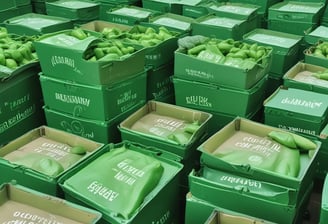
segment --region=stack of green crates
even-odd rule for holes
[[[0,7],[0,22],[4,22],[3,21],[12,17],[27,13],[29,13],[33,11],[31,0],[9,0],[3,2]]]
[[[19,16],[12,17],[4,21],[4,25],[9,33],[20,35],[26,35],[30,36],[37,35],[41,35],[47,33],[58,31],[65,29],[69,29],[73,28],[73,24],[71,20],[65,18],[52,16],[36,13],[26,13]]]
[[[141,1],[139,0],[94,0],[100,5],[99,14],[99,19],[102,20],[106,21],[108,17],[108,12],[109,12],[118,7],[127,6],[141,6]]]
[[[308,33],[315,29],[319,25],[320,19],[323,13],[325,4],[321,2],[312,2],[290,1],[283,1],[273,5],[269,8],[268,17],[268,29],[299,35],[303,36]]]
[[[56,16],[70,19],[71,20],[76,24],[82,24],[90,21],[97,20],[99,17],[100,7],[99,3],[87,0],[80,1],[74,0],[56,0],[58,1],[50,2],[46,2],[46,14],[53,16]]]
[[[187,48],[189,43],[195,43],[201,37],[206,38],[193,47],[199,46],[207,41],[207,37],[195,35],[190,37],[180,38],[180,43],[185,42],[186,47],[180,46],[175,52],[175,61],[173,81],[174,85],[175,95],[177,105],[205,111],[213,114],[213,122],[211,122],[211,133],[214,133],[237,116],[252,118],[256,118],[257,112],[261,110],[267,82],[267,74],[271,66],[272,49],[268,46],[269,51],[262,59],[252,64],[250,68],[241,67],[235,64],[248,61],[239,58],[234,63],[228,64],[223,63],[212,60],[204,60],[189,54]],[[221,40],[214,37],[211,41],[223,42],[222,46],[227,45],[223,43],[235,43],[236,41],[229,39]],[[228,55],[223,61],[224,62],[229,59]]]
[[[86,137],[103,143],[116,142],[120,140],[117,124],[127,116],[145,103],[146,99],[146,87],[145,52],[141,46],[135,46],[135,52],[124,58],[111,60],[88,61],[84,59],[85,51],[93,45],[101,40],[91,34],[82,41],[69,35],[72,30],[64,30],[56,33],[52,33],[44,35],[34,43],[40,60],[41,68],[40,78],[43,94],[45,106],[44,108],[48,125],[60,129]]]
[[[289,148],[289,152],[295,154],[300,166],[298,172],[292,175],[284,173],[283,169],[279,170],[284,161],[280,159],[276,171],[268,169],[263,163],[273,164],[269,162],[274,153],[279,153],[284,150],[273,147],[282,147],[275,144],[275,142],[266,137],[271,131],[280,131],[281,129],[270,126],[243,118],[236,118],[201,144],[197,149],[201,151],[200,162],[200,169],[192,171],[189,175],[190,199],[187,198],[186,211],[185,215],[186,219],[186,223],[204,223],[206,219],[210,214],[213,207],[230,210],[250,216],[276,223],[300,223],[312,191],[313,187],[316,158],[321,144],[319,141],[313,140],[316,146],[311,157],[307,153],[295,152],[295,149]],[[224,156],[224,152],[228,151],[233,152],[234,148],[239,148],[240,155],[234,154],[229,154],[236,157],[230,159],[229,155]],[[194,217],[195,210],[195,203],[200,212]],[[288,156],[287,163],[291,162],[291,156]],[[247,151],[254,154],[242,154]],[[291,163],[288,170],[293,169]],[[276,145],[271,148],[271,144]],[[221,149],[226,151],[221,153]]]
[[[266,91],[267,96],[271,94],[277,88],[282,85],[283,81],[282,77],[292,66],[300,60],[300,55],[302,55],[301,48],[302,40],[303,40],[302,36],[272,30],[260,28],[259,29],[255,29],[248,33],[244,35],[243,40],[249,43],[257,43],[262,45],[269,46],[273,48],[272,57],[272,65],[269,70],[268,75],[268,87]]]
[[[305,35],[304,37],[305,47],[306,49],[317,44],[318,42],[323,41],[328,41],[328,27],[323,25],[320,25],[311,32]],[[304,54],[304,52],[300,52],[303,54]],[[304,55],[303,56],[304,58]]]
[[[322,194],[321,199],[322,199],[321,203],[320,218],[320,222],[318,223],[322,224],[326,223],[328,220],[328,204],[327,200],[328,188],[328,178],[326,173],[324,180]]]

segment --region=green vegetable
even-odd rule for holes
[[[311,75],[319,79],[327,80],[328,82],[328,69],[323,71],[317,72]]]
[[[15,60],[11,58],[7,58],[6,57],[5,62],[6,67],[13,69],[17,68],[18,66],[17,62]]]
[[[301,136],[293,133],[291,133],[298,148],[304,150],[315,150],[317,147],[317,145],[312,141],[307,138]]]
[[[70,149],[70,153],[79,155],[83,155],[86,154],[86,149],[82,146],[75,146]]]
[[[70,35],[80,40],[82,40],[88,37],[87,36],[87,35],[82,28],[75,28],[71,30]]]
[[[206,45],[204,44],[201,44],[197,45],[187,50],[189,51],[187,53],[190,55],[197,55],[202,51],[206,49]]]
[[[193,134],[200,128],[200,126],[198,122],[192,122],[194,123],[187,124],[185,125],[184,130],[184,131],[188,133]]]

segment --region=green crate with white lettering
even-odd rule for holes
[[[145,50],[140,46],[130,46],[135,48],[135,52],[128,55],[126,57],[115,60],[112,59],[108,60],[88,61],[85,57],[92,45],[102,41],[98,38],[91,35],[85,39],[80,40],[69,35],[70,29],[43,35],[34,44],[40,63],[43,74],[47,76],[64,80],[68,80],[77,83],[81,83],[91,85],[109,85],[133,76],[137,73],[143,72],[145,64]]]
[[[307,135],[318,136],[327,123],[328,117],[328,103],[326,94],[300,89],[282,87],[279,88],[263,102],[264,108],[264,122],[265,124],[280,128],[285,129]]]
[[[189,176],[190,191],[192,196],[216,207],[230,210],[269,221],[269,222],[289,224],[292,223],[298,223],[302,218],[312,191],[313,186],[313,182],[308,186],[306,186],[305,192],[299,192],[298,190],[268,182],[256,180],[231,173],[212,169],[207,167],[203,167],[198,171],[192,171]],[[262,209],[253,209],[257,206]],[[246,204],[248,206],[242,206]]]
[[[115,224],[124,223],[134,224],[147,223],[181,223],[180,218],[182,214],[180,205],[176,199],[180,197],[179,180],[183,166],[177,161],[177,157],[171,153],[163,152],[154,147],[147,146],[142,146],[132,142],[125,141],[117,144],[109,144],[105,151],[104,149],[101,155],[86,164],[80,169],[76,169],[61,178],[61,186],[65,194],[65,198],[69,201],[98,210],[102,213],[102,222]],[[138,153],[140,158],[146,156],[160,163],[163,171],[157,184],[150,190],[146,190],[145,196],[136,207],[124,207],[131,211],[128,216],[120,209],[115,210],[115,206],[121,201],[125,200],[126,202],[130,203],[131,198],[139,197],[139,195],[135,195],[133,190],[127,194],[120,194],[118,191],[124,192],[129,187],[138,191],[136,184],[143,186],[142,181],[154,175],[145,169],[140,168],[136,162],[129,157],[123,161],[116,159],[118,161],[108,160],[105,166],[109,167],[115,162],[120,164],[115,169],[102,172],[98,172],[95,168],[108,153],[117,152],[123,149],[128,150],[124,153]],[[82,175],[84,173],[90,173],[86,181],[79,178],[78,185],[74,184],[78,175]],[[111,187],[111,182],[115,182],[123,186],[119,190],[115,190]],[[102,176],[107,172],[117,172],[117,176],[113,177]],[[175,200],[166,200],[171,197]],[[126,206],[122,203],[121,207]],[[135,176],[132,172],[137,173]],[[93,175],[91,171],[95,171]],[[146,174],[142,175],[143,171]]]
[[[52,16],[56,16],[70,19],[73,21],[90,21],[95,20],[99,18],[99,12],[100,4],[96,2],[85,0],[81,1],[73,0],[56,0],[58,1],[48,2],[48,0],[45,4],[46,8],[46,14]]]
[[[205,110],[210,112],[230,114],[244,117],[257,111],[262,106],[258,103],[264,101],[264,93],[267,85],[267,76],[265,76],[251,88],[247,90],[243,89],[232,88],[225,86],[216,85],[212,84],[186,80],[173,77],[174,88],[176,97],[176,104],[182,106],[200,110]]]
[[[146,70],[144,72],[137,74],[133,77],[113,85],[105,86],[98,85],[96,86],[73,83],[45,76],[41,72],[40,79],[44,101],[45,104],[51,109],[66,113],[78,117],[99,120],[110,120],[133,107],[133,106],[146,101],[146,93],[147,79]]]
[[[108,11],[105,20],[110,22],[122,24],[127,25],[134,25],[139,23],[142,21],[148,22],[149,18],[154,16],[160,14],[160,12],[152,10],[137,6],[130,5],[126,5],[124,6],[116,7],[111,10]]]
[[[106,121],[101,120],[89,119],[78,117],[72,115],[49,109],[46,105],[43,107],[47,124],[51,127],[68,132],[69,133],[75,134],[88,139],[106,144],[109,143],[116,143],[121,141],[121,136],[119,131],[117,127],[120,123],[134,112],[145,104],[145,102],[141,102],[128,110],[122,113],[118,116],[110,120]]]
[[[272,65],[270,68],[269,72],[282,75],[299,60],[300,49],[303,38],[302,36],[277,31],[260,28],[252,30],[243,36],[243,40],[248,43],[257,43],[261,45],[268,46],[272,47],[273,51],[272,52]]]
[[[38,126],[44,123],[44,118],[42,110],[42,94],[40,84],[38,80],[38,73],[40,72],[40,68],[37,63],[31,63],[17,69],[12,72],[9,69],[10,74],[5,74],[3,70],[0,73],[0,145],[5,144],[23,134],[29,130]],[[1,69],[5,68],[3,65]]]
[[[311,2],[291,1],[283,1],[273,5],[269,8],[268,17],[269,20],[278,20],[294,22],[300,22],[318,24],[321,17],[323,13],[325,4],[321,2]]]

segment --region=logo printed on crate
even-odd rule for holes
[[[162,58],[162,54],[146,54],[145,57],[147,60],[160,60]]]
[[[237,177],[223,175],[223,176],[220,177],[220,181],[223,181],[228,182],[232,184],[241,185],[252,187],[258,188],[260,189],[262,187],[261,182],[256,181],[254,180],[248,179]]]
[[[187,96],[186,99],[186,103],[189,104],[200,106],[211,108],[212,108],[212,103],[208,101],[208,98],[203,96]]]
[[[130,90],[123,93],[118,97],[117,101],[117,105],[120,106],[121,106],[121,112],[124,112],[134,105],[136,104],[135,99],[137,99],[137,93],[132,93],[132,90]],[[123,104],[125,105],[122,105]]]
[[[122,18],[118,17],[113,17],[112,20],[114,23],[127,24],[129,24],[129,20],[127,19]]]
[[[205,73],[207,72],[191,69],[185,69],[186,73],[191,76],[193,77],[197,77],[206,79],[211,80],[209,79],[214,79],[214,75],[209,73]]]
[[[95,195],[97,195],[111,202],[115,200],[119,195],[119,193],[110,189],[106,187],[101,183],[97,182],[99,181],[94,181],[90,183],[90,184],[87,188],[87,190],[91,193]]]
[[[79,96],[72,95],[68,95],[60,93],[55,93],[55,99],[65,103],[72,104],[84,105],[83,106],[89,107],[91,101],[90,99]]]
[[[10,110],[13,111],[17,109],[23,104],[29,101],[30,99],[30,94],[26,94],[28,95],[25,95],[13,101],[9,102],[5,102],[4,105],[5,107],[9,106]]]
[[[281,100],[282,105],[283,104],[287,104],[291,105],[300,106],[308,108],[315,109],[319,108],[324,104],[321,102],[311,101],[295,98],[291,98],[287,97]]]
[[[316,132],[313,130],[305,129],[298,127],[293,127],[280,124],[277,126],[282,129],[284,129],[290,131],[302,133],[306,134],[315,135],[316,135]]]
[[[165,213],[160,219],[156,221],[152,221],[152,223],[150,224],[162,224],[167,223],[168,219],[169,221],[170,215],[170,211],[169,211],[165,212]]]
[[[72,68],[75,68],[75,61],[74,59],[63,56],[52,56],[51,61],[52,66],[54,67],[59,64],[63,64],[68,66]]]
[[[0,133],[2,133],[6,131],[7,130],[20,122],[25,119],[26,119],[32,115],[36,112],[36,105],[34,104],[24,110],[23,112],[19,111],[12,117],[0,124]]]
[[[3,222],[2,224],[30,224],[39,223],[64,224],[63,222],[59,221],[56,220],[56,216],[55,215],[51,215],[49,219],[49,217],[43,217],[37,214],[32,214],[28,212],[16,211],[14,211],[12,215],[12,220]]]
[[[91,133],[86,133],[85,129],[84,129],[83,125],[80,121],[74,120],[70,122],[70,123],[64,120],[60,122],[60,126],[63,127],[64,130],[70,133],[76,134],[89,139],[94,139],[95,136],[93,131],[89,132]]]

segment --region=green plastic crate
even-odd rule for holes
[[[8,0],[3,2],[2,3],[0,9],[0,11],[11,9],[16,8],[17,4],[16,6],[16,0]]]
[[[47,125],[54,128],[65,131],[69,133],[75,134],[88,139],[106,144],[109,143],[116,143],[121,141],[121,135],[118,129],[118,125],[125,119],[145,104],[145,102],[143,102],[137,105],[136,105],[129,110],[112,119],[108,121],[80,118],[82,117],[75,117],[71,115],[53,110],[49,109],[46,105],[44,108],[44,111],[46,119]]]
[[[260,181],[226,172],[215,170],[205,167],[197,172],[191,172],[189,176],[190,187],[190,191],[193,197],[200,199],[217,207],[222,208],[266,220],[270,222],[290,224],[291,223],[299,223],[307,206],[308,201],[314,184],[312,183],[306,187],[305,192],[300,193],[297,189],[293,189],[268,182]],[[295,196],[298,196],[298,201],[295,201]],[[262,209],[253,209],[257,206]],[[242,206],[246,204],[248,206]]]
[[[187,107],[199,110],[204,110],[212,112],[236,115],[244,117],[258,110],[260,106],[259,102],[263,102],[264,98],[264,92],[266,88],[267,81],[267,77],[265,76],[251,88],[247,90],[243,89],[231,88],[224,86],[217,85],[209,83],[203,83],[195,81],[191,81],[173,77],[174,88],[176,97],[176,104]]]
[[[97,211],[71,203],[61,198],[47,195],[15,183],[6,183],[0,186],[1,203],[2,205],[0,211],[3,214],[2,217],[3,222],[25,222],[28,220],[43,220],[46,222],[77,222],[89,224],[96,224],[101,218],[101,213]]]
[[[9,33],[20,35],[39,35],[59,31],[65,29],[73,29],[73,23],[68,19],[46,15],[35,13],[27,13],[22,15],[10,18],[4,21],[4,24],[7,29]]]
[[[200,0],[202,1],[197,1],[191,2],[193,1],[188,1],[188,4],[183,4],[182,9],[182,15],[185,16],[193,18],[195,18],[195,19],[206,15],[209,14],[209,9],[208,9],[212,1],[210,0]]]
[[[272,63],[270,68],[269,73],[281,74],[281,76],[292,66],[299,61],[299,59],[301,44],[303,40],[303,36],[271,30],[260,28],[251,31],[243,36],[243,41],[250,43],[257,43],[261,45],[268,46],[272,47]]]
[[[208,113],[183,107],[157,101],[151,100],[145,105],[141,108],[122,121],[118,127],[120,131],[123,140],[126,140],[139,143],[143,145],[153,146],[171,153],[173,153],[183,158],[188,158],[192,154],[196,147],[205,136],[207,136],[208,125],[212,116],[210,113]],[[135,131],[132,128],[133,124],[140,119],[150,113],[154,113],[165,116],[183,120],[189,122],[193,122],[198,121],[200,125],[196,132],[192,134],[191,138],[190,138],[186,144],[178,144],[177,142],[154,135]],[[172,124],[168,124],[168,125],[173,127],[167,129],[170,130],[177,128]],[[165,123],[165,119],[161,122]]]
[[[194,19],[189,17],[177,14],[171,13],[166,13],[158,15],[149,18],[148,22],[140,22],[140,25],[149,26],[163,26],[167,28],[171,31],[177,32],[179,33],[183,33],[187,35],[191,32],[191,25],[193,21],[194,23]]]
[[[327,68],[310,64],[305,63],[301,61],[296,64],[287,72],[285,74],[283,77],[283,84],[285,87],[292,88],[301,89],[315,92],[319,93],[328,94],[328,85],[327,87],[328,81],[326,80],[322,80],[314,77],[313,74],[325,71]]]
[[[166,152],[158,153],[159,151],[152,147],[146,147],[130,142],[122,142],[124,143],[110,144],[103,153],[109,152],[121,147],[124,146],[129,150],[141,153],[156,159],[161,162],[164,169],[162,177],[157,185],[146,197],[140,206],[139,206],[129,219],[125,219],[103,206],[103,205],[107,203],[101,200],[101,196],[94,198],[93,193],[88,194],[82,193],[84,186],[71,186],[70,181],[78,173],[88,169],[88,163],[81,169],[74,170],[61,178],[61,186],[65,194],[65,198],[69,201],[98,210],[102,213],[102,222],[107,223],[119,224],[120,223],[131,223],[135,224],[156,222],[160,220],[164,220],[169,223],[179,223],[176,219],[181,215],[179,205],[176,200],[167,200],[168,196],[177,199],[179,196],[179,181],[182,165],[174,159],[174,155]],[[98,158],[93,159],[89,164],[96,163]],[[90,184],[97,184],[95,180],[90,179]],[[106,187],[106,181],[100,185]],[[119,195],[119,197],[124,197],[124,195]],[[117,172],[121,170],[119,167]]]
[[[142,21],[146,22],[150,19],[149,18],[159,14],[161,14],[157,11],[151,10],[141,7],[137,6],[125,5],[127,6],[122,6],[114,8],[107,12],[106,18],[103,18],[107,21],[126,25],[134,25],[139,23]]]
[[[88,21],[95,20],[99,18],[99,4],[95,2],[89,1],[66,0],[65,0],[57,0],[59,1],[50,2],[46,2],[46,13],[51,16],[55,16],[67,18],[73,20],[77,20]]]
[[[285,20],[291,22],[300,22],[314,24],[318,24],[323,12],[325,4],[321,2],[310,2],[290,1],[283,1],[273,5],[269,8],[268,17],[269,20]]]
[[[42,108],[42,94],[40,84],[38,80],[38,72],[41,70],[37,63],[34,63],[16,70],[11,75],[9,78],[0,79],[0,106],[1,110],[0,127],[0,145],[3,145],[16,138],[28,131],[45,123]]]
[[[320,25],[311,32],[307,34],[304,36],[304,40],[306,43],[308,47],[309,47],[316,44],[320,41],[328,41],[328,27]]]
[[[235,119],[220,130],[210,137],[197,148],[202,152],[200,160],[202,165],[213,169],[227,172],[247,178],[283,186],[292,189],[296,189],[301,195],[304,194],[313,181],[316,167],[316,160],[321,143],[314,138],[312,140],[317,146],[311,159],[307,152],[300,155],[300,169],[297,177],[280,174],[272,171],[251,166],[250,164],[230,163],[218,157],[213,154],[225,141],[241,134],[247,133],[265,138],[270,131],[281,131],[281,129],[244,118],[238,117]],[[263,145],[263,143],[252,142],[248,142],[248,147],[259,145]],[[241,139],[236,143],[241,143],[249,140],[247,139]],[[267,144],[275,143],[267,140]]]
[[[328,68],[328,59],[324,57],[320,57],[315,55],[314,53],[316,46],[325,41],[318,41],[316,44],[309,47],[303,51],[304,55],[304,62],[308,64],[311,64],[323,67]]]
[[[213,84],[214,85],[221,85],[234,88],[245,89],[249,89],[252,87],[267,74],[271,66],[272,56],[272,50],[264,57],[260,60],[251,68],[246,69],[230,65],[215,63],[209,61],[201,60],[193,56],[187,54],[187,50],[183,48],[179,48],[175,51],[174,62],[174,75],[176,78]]]
[[[268,19],[268,29],[278,31],[296,35],[304,36],[311,32],[318,27],[319,24],[317,23],[302,22],[285,20],[272,19]]]
[[[73,38],[68,35],[69,30],[66,30],[53,33],[46,34],[33,43],[40,61],[41,68],[44,75],[51,77],[70,81],[83,84],[94,85],[109,85],[133,76],[136,74],[144,71],[145,61],[145,49],[135,45],[137,51],[131,54],[130,56],[120,60],[100,61],[93,62],[83,59],[83,55],[90,45],[101,40],[96,37],[91,36],[81,41],[77,39]]]
[[[172,63],[173,62],[166,64],[157,68],[153,68],[151,67],[147,69],[147,101],[149,100],[162,98],[162,97],[175,94],[174,93],[174,88],[172,79],[173,75],[173,68],[174,64]]]
[[[1,23],[10,18],[15,16],[19,16],[20,14],[18,9],[16,8],[9,8],[11,9],[4,10],[0,10],[0,21]]]
[[[63,197],[62,192],[63,193],[58,184],[59,178],[66,172],[74,167],[79,166],[98,153],[103,148],[104,144],[97,142],[56,129],[45,126],[40,126],[40,127],[32,129],[2,147],[0,151],[0,167],[3,173],[0,178],[0,183],[5,183],[10,182],[13,180],[22,185],[49,195]],[[35,153],[39,155],[45,155],[49,156],[62,164],[65,164],[64,159],[70,154],[65,150],[65,146],[69,146],[71,147],[79,145],[86,149],[87,153],[72,164],[63,166],[63,171],[49,175],[36,169],[21,165],[11,162],[14,158],[16,150],[24,146],[26,151],[30,146],[32,151],[27,151],[25,155],[34,155],[30,153]],[[29,145],[34,143],[34,145]]]
[[[178,1],[180,2],[173,0],[142,0],[142,7],[148,9],[155,10],[164,13],[172,13],[181,15],[182,14],[182,10],[183,2],[185,1]],[[195,0],[198,1],[200,0]],[[187,0],[186,2],[188,2]]]
[[[127,111],[134,106],[146,101],[146,97],[147,75],[145,70],[144,72],[137,74],[133,77],[122,81],[113,85],[107,86],[95,86],[73,83],[48,77],[41,74],[40,79],[43,95],[45,105],[52,109],[78,117],[105,121],[110,120]]]
[[[31,5],[31,0],[15,0],[17,8],[18,7],[20,6]]]
[[[282,74],[270,73],[268,75],[267,87],[265,91],[265,98],[269,97],[272,93],[276,91],[282,84],[283,86],[283,78]]]
[[[316,176],[315,177],[320,180],[324,180],[326,176],[328,173],[328,169],[327,162],[326,162],[328,158],[328,123],[323,129],[318,137],[318,141],[322,142],[321,143],[321,147],[318,153],[317,160]]]
[[[207,15],[195,19],[195,23],[192,23],[192,28],[191,35],[202,35],[216,38],[221,39],[227,39],[231,38],[235,40],[243,40],[243,35],[252,30],[251,29],[248,24],[246,20],[232,19],[233,18],[222,17],[214,15]]]
[[[264,123],[272,126],[307,135],[318,136],[326,124],[328,119],[328,102],[325,94],[299,89],[282,87],[279,88],[263,102],[264,108]]]
[[[252,4],[260,6],[259,10],[258,11],[259,14],[263,14],[263,15],[267,16],[268,11],[269,7],[270,7],[275,4],[281,1],[282,0],[264,0],[260,1],[256,0],[229,0],[229,2],[236,3],[241,3]]]

